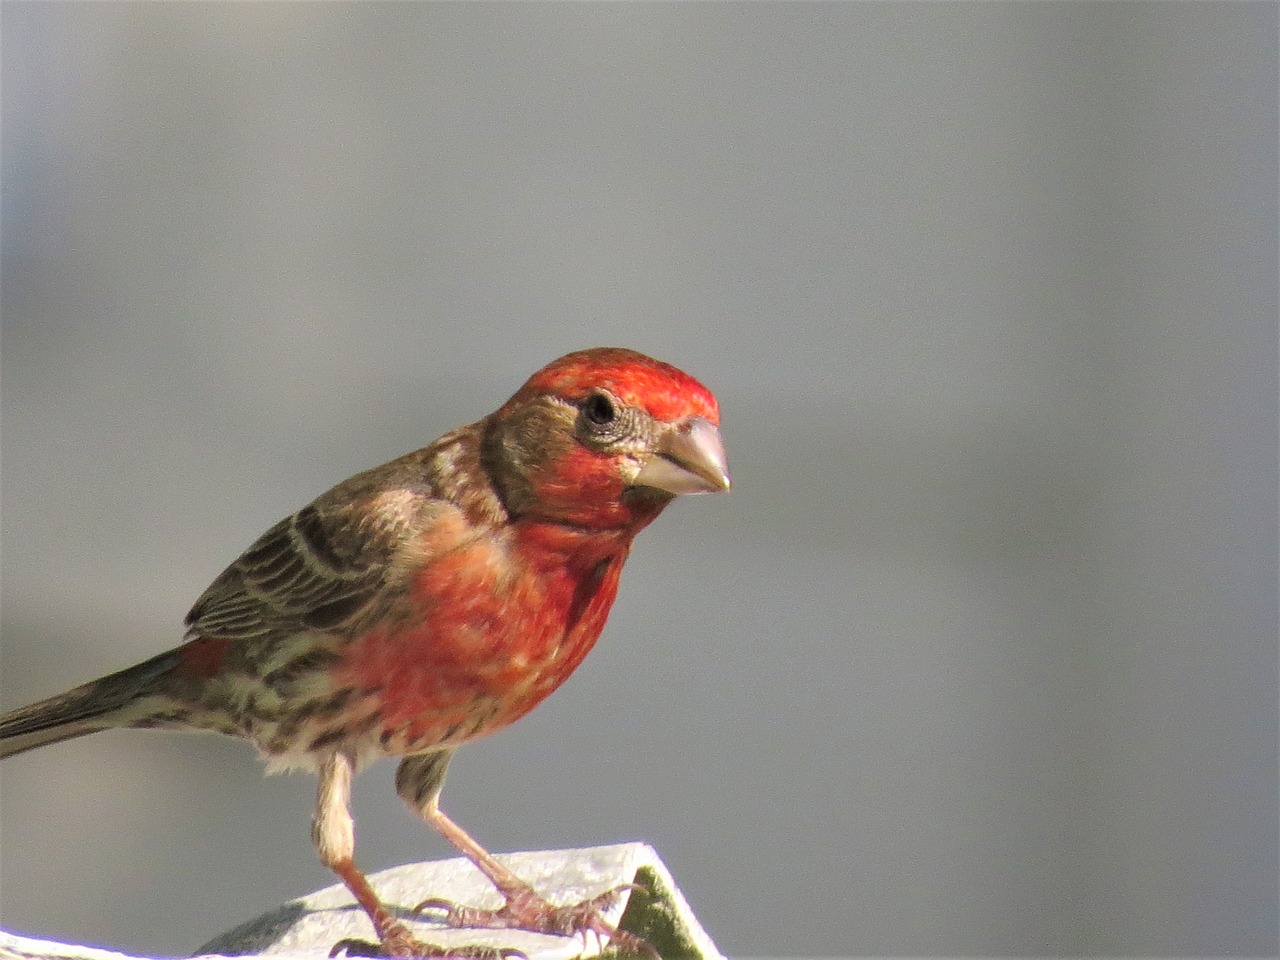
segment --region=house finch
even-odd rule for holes
[[[713,394],[673,366],[622,348],[600,348],[568,354],[542,369],[493,414],[408,455],[350,478],[269,529],[215,580],[188,613],[186,642],[156,658],[0,717],[0,757],[114,727],[208,730],[246,739],[256,744],[271,771],[306,767],[320,776],[312,833],[321,861],[340,878],[372,920],[383,953],[390,956],[440,955],[390,914],[355,863],[349,796],[353,772],[381,756],[402,756],[396,775],[397,793],[492,880],[506,904],[493,912],[448,904],[450,925],[517,928],[566,935],[592,931],[624,946],[647,946],[614,930],[597,912],[607,898],[556,908],[501,864],[440,810],[438,800],[447,765],[456,748],[518,720],[559,686],[591,650],[605,623],[632,540],[676,495],[727,490],[730,485]]]

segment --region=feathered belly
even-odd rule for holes
[[[359,699],[372,703],[378,752],[398,755],[457,745],[494,732],[521,718],[562,684],[581,662],[599,637],[615,595],[621,561],[614,563],[602,561],[575,577],[572,566],[561,576],[547,576],[544,570],[514,577],[508,567],[496,583],[475,584],[470,577],[453,577],[447,565],[433,565],[421,595],[429,599],[416,622],[393,629],[377,629],[353,642],[339,672],[347,685],[359,691]],[[472,557],[458,557],[458,568],[470,572],[485,568]]]
[[[529,712],[567,679],[599,638],[616,592],[624,554],[596,555],[589,564],[567,562],[552,571],[526,569],[510,562],[505,552],[486,542],[452,552],[431,562],[409,586],[404,614],[360,635],[329,644],[324,662],[288,678],[289,690],[257,690],[252,701],[222,716],[235,716],[237,729],[222,729],[254,741],[268,759],[269,769],[314,768],[323,757],[339,749],[353,755],[361,765],[379,757],[418,753],[458,745],[500,730]]]

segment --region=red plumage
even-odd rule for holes
[[[557,688],[588,654],[604,627],[633,538],[678,494],[728,489],[716,399],[700,383],[672,366],[619,347],[569,353],[541,370],[492,415],[405,456],[344,481],[268,531],[217,578],[188,614],[188,642],[151,660],[0,718],[0,757],[114,726],[213,730],[251,740],[275,769],[302,765],[321,776],[313,833],[322,860],[342,878],[371,917],[384,953],[400,956],[435,954],[386,911],[354,863],[348,786],[356,768],[381,756],[404,756],[396,777],[399,795],[486,872],[507,900],[498,912],[452,907],[448,918],[458,925],[511,926],[557,933],[614,933],[592,903],[554,908],[496,861],[439,810],[438,796],[449,758],[459,745],[515,722]]]

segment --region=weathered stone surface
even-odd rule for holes
[[[527,852],[498,857],[555,904],[578,902],[632,881],[646,888],[650,893],[624,892],[605,916],[610,922],[640,936],[657,948],[665,960],[687,958],[723,959],[690,910],[666,867],[650,846],[636,843],[571,850]],[[445,947],[481,947],[519,951],[532,960],[567,960],[598,955],[607,944],[598,943],[595,936],[566,938],[512,931],[450,930],[436,917],[414,917],[408,910],[428,896],[477,907],[499,907],[502,901],[485,878],[463,857],[391,868],[369,877],[385,903],[400,908],[400,916],[424,942]],[[335,885],[283,905],[220,936],[201,947],[197,955],[286,958],[327,956],[334,944],[345,939],[372,940],[372,925],[342,885]],[[42,941],[0,933],[0,960],[144,960],[93,948]]]

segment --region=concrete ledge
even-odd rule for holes
[[[571,850],[527,852],[499,855],[499,859],[555,904],[577,902],[626,883],[639,883],[651,894],[625,893],[605,915],[610,922],[647,940],[667,960],[724,960],[695,917],[663,862],[649,845],[633,843]],[[401,908],[399,914],[423,942],[446,947],[476,946],[518,950],[532,960],[567,960],[597,956],[607,944],[597,943],[595,937],[562,938],[515,931],[449,930],[437,918],[409,916],[408,909],[429,896],[473,906],[497,908],[502,901],[488,882],[465,857],[395,867],[369,876],[384,903]],[[335,943],[346,938],[373,939],[372,925],[340,883],[287,903],[202,945],[196,956],[272,957],[325,957]],[[0,932],[0,960],[147,960],[93,948],[29,939]]]

